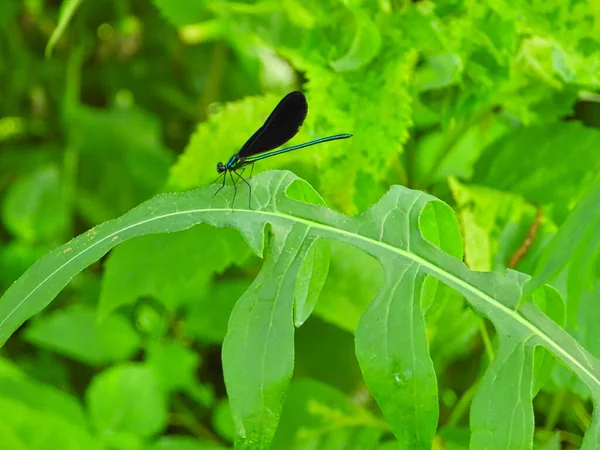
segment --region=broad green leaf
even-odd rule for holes
[[[349,400],[343,393],[325,384],[310,379],[294,381],[291,385],[282,415],[281,423],[270,449],[277,450],[295,449],[300,450],[318,449],[336,450],[370,449],[374,447],[379,440],[380,436],[387,428],[385,422],[381,422],[368,411],[353,404]]]
[[[44,448],[77,449],[82,447],[92,450],[100,450],[102,447],[99,441],[90,436],[86,427],[79,427],[51,413],[34,409],[11,398],[0,398],[0,437],[3,447],[9,449],[31,449]]]
[[[600,169],[600,161],[597,157],[597,149],[600,144],[600,131],[585,127],[576,122],[564,122],[557,124],[520,128],[502,137],[487,147],[475,167],[474,183],[522,195],[526,199],[538,204],[557,203],[567,203],[578,195],[579,190],[588,186],[593,177]]]
[[[252,179],[255,210],[249,211],[241,194],[231,209],[230,200],[233,189],[225,188],[222,196],[213,197],[214,185],[191,192],[160,195],[117,219],[98,226],[42,258],[0,298],[0,342],[4,342],[19,325],[48,304],[73,277],[120,242],[140,235],[184,230],[202,222],[218,226],[236,226],[256,253],[265,255],[265,263],[257,278],[234,307],[223,351],[224,372],[235,424],[238,445],[243,448],[262,448],[272,440],[292,371],[294,326],[293,319],[293,299],[297,274],[315,239],[339,240],[364,250],[380,262],[387,277],[369,312],[365,324],[378,323],[383,330],[393,317],[397,328],[408,325],[413,328],[418,339],[410,344],[417,369],[431,377],[430,360],[426,343],[417,332],[423,328],[417,293],[410,290],[418,285],[427,273],[462,294],[478,313],[490,319],[498,331],[501,358],[496,358],[485,374],[474,401],[471,422],[474,448],[480,448],[479,443],[492,443],[499,448],[510,448],[511,444],[526,445],[533,440],[532,383],[533,349],[542,345],[581,379],[597,403],[600,396],[600,363],[530,301],[520,306],[521,293],[528,276],[515,272],[475,272],[422,236],[420,223],[426,206],[437,198],[395,185],[377,204],[358,216],[349,217],[319,206],[296,201],[284,195],[291,184],[301,182],[288,172],[271,171]],[[369,386],[382,404],[380,383],[396,383],[401,387],[414,382],[415,373],[403,370],[411,361],[399,360],[381,368],[381,361],[369,358],[369,335],[357,333],[357,349],[362,355],[362,370],[377,375]],[[438,409],[430,409],[436,386],[429,377],[426,389],[412,419],[422,430],[430,430]],[[400,429],[403,418],[395,415],[395,409],[383,410],[399,438],[424,445],[425,438]],[[600,415],[596,412],[584,441],[583,450],[595,448],[600,442]],[[489,403],[508,406],[520,420],[499,413],[488,416]],[[398,342],[390,342],[389,351],[398,354]],[[399,388],[395,395],[415,395]],[[407,399],[399,396],[395,401],[408,403]],[[401,291],[407,293],[403,301],[399,301]],[[374,365],[386,373],[375,373]],[[387,313],[386,304],[395,307]],[[158,419],[152,429],[159,430]],[[431,411],[425,418],[422,411]]]
[[[535,347],[540,344],[548,349],[580,377],[592,393],[593,398],[597,398],[598,360],[588,353],[570,336],[546,316],[531,301],[519,308],[523,326],[497,327],[500,344],[496,357],[486,372],[473,402],[471,412],[472,448],[530,448],[533,444],[533,431],[534,421],[531,400],[534,391],[533,378],[533,359]],[[594,417],[585,437],[582,449],[592,449],[598,445],[598,412],[594,410]],[[493,322],[500,323],[502,319],[495,310],[490,317]],[[551,338],[562,352],[556,352],[547,344]],[[494,432],[496,425],[510,433],[504,435]],[[491,409],[490,404],[499,405]],[[585,382],[586,378],[593,382]]]
[[[381,36],[378,28],[365,12],[358,10],[354,11],[355,27],[355,35],[351,46],[346,54],[337,60],[330,62],[331,67],[338,72],[342,72],[356,70],[362,68],[374,59],[380,51],[381,45]]]
[[[598,209],[600,202],[600,182],[596,182],[586,193],[572,211],[557,233],[544,250],[538,261],[532,280],[526,285],[526,294],[530,293],[536,288],[554,277],[569,264],[568,303],[568,315],[570,323],[575,318],[582,290],[581,284],[591,285],[595,277],[594,270],[600,249],[600,215]]]
[[[598,302],[600,295],[600,281],[597,280],[592,287],[584,291],[578,312],[577,330],[574,333],[579,342],[596,357],[600,359],[600,328],[597,326],[600,320],[600,308],[598,308]]]
[[[356,351],[365,380],[390,424],[401,447],[420,449],[430,449],[437,425],[438,415],[437,385],[433,364],[429,355],[420,295],[426,275],[419,271],[419,266],[413,262],[406,261],[401,265],[397,263],[386,268],[384,284],[361,318],[356,331]],[[411,215],[410,203],[405,211],[397,211],[403,215]]]
[[[224,398],[218,402],[212,413],[211,423],[216,432],[226,441],[233,442],[235,438],[235,430],[229,403],[226,398]]]
[[[174,26],[178,27],[201,22],[206,19],[209,11],[206,2],[202,0],[191,2],[187,0],[153,0],[153,3],[156,7]]]
[[[445,112],[450,123],[441,127],[440,131],[433,131],[426,134],[416,142],[417,159],[414,164],[416,183],[426,186],[434,182],[443,182],[449,177],[472,178],[474,171],[474,166],[484,148],[504,134],[508,128],[505,120],[495,118],[486,110],[474,110],[466,113],[459,111]],[[447,120],[440,117],[442,121]]]
[[[82,408],[75,398],[50,386],[38,382],[28,377],[19,370],[14,364],[3,358],[0,358],[0,395],[4,398],[11,398],[16,402],[43,413],[60,417],[64,421],[83,428],[86,424],[86,419]]]
[[[415,71],[415,80],[416,88],[420,91],[438,89],[458,83],[463,66],[460,56],[450,53],[444,53],[437,55],[426,56],[422,65]]]
[[[29,174],[11,185],[4,199],[2,211],[2,219],[7,229],[18,238],[25,241],[34,242],[47,241],[63,237],[67,231],[69,224],[69,208],[64,194],[60,175],[56,166],[50,165]]]
[[[104,315],[122,306],[133,304],[139,297],[150,296],[158,300],[170,311],[175,311],[183,305],[189,304],[194,308],[199,299],[210,297],[210,284],[213,276],[221,273],[231,265],[243,265],[252,253],[236,230],[220,230],[204,225],[178,234],[147,236],[128,242],[114,251],[106,261],[99,304],[99,315]],[[181,254],[187,254],[186,258],[182,258]]]
[[[23,449],[46,448],[77,449],[83,447],[92,450],[100,450],[101,446],[89,433],[85,417],[82,409],[75,398],[54,388],[28,378],[6,360],[0,359],[0,446],[7,449]]]
[[[477,270],[491,270],[506,267],[509,263],[514,253],[520,248],[527,236],[532,224],[536,219],[536,208],[517,195],[491,189],[486,187],[462,184],[456,178],[450,178],[448,183],[457,206],[457,214],[462,226],[465,239],[465,261],[470,268]],[[531,267],[554,230],[553,225],[544,220],[526,253],[519,261],[518,267]]]
[[[330,243],[319,239],[312,242],[308,251],[301,263],[296,280],[294,291],[294,323],[296,327],[300,327],[308,318],[312,314],[327,278],[330,262]],[[287,191],[287,195],[296,200],[308,203],[325,206],[324,201],[313,188],[304,183],[296,183],[289,186]]]
[[[137,204],[155,194],[164,186],[172,156],[163,144],[161,127],[156,117],[137,107],[126,108],[97,109],[81,106],[67,116],[69,144],[79,153],[77,205],[80,213],[91,223],[98,223],[124,213]]]
[[[185,335],[208,344],[221,344],[227,333],[229,316],[237,300],[249,286],[252,280],[246,279],[229,278],[218,282],[214,282],[208,285],[205,293],[198,299],[190,304],[184,319],[183,328]]]
[[[444,34],[443,23],[437,15],[435,9],[425,5],[414,4],[407,7],[401,16],[399,23],[407,37],[415,47],[419,48],[428,53],[443,50],[447,45],[447,40]]]
[[[599,315],[598,302],[600,287],[600,283],[597,279],[593,286],[585,287],[582,292],[581,300],[578,308],[576,320],[576,327],[569,323],[568,330],[571,335],[593,355],[597,358],[600,358],[600,330],[598,326]],[[585,401],[589,401],[591,397],[590,392],[580,380],[561,366],[557,366],[552,374],[552,378],[556,385],[561,389],[567,389]]]
[[[175,341],[169,342],[162,342],[151,344],[148,350],[147,364],[152,367],[154,371],[158,376],[164,388],[168,391],[175,391],[192,385],[196,383],[195,374],[200,364],[199,356],[179,342]]]
[[[204,406],[209,407],[214,401],[214,392],[207,386],[201,385],[196,378],[196,374],[200,364],[200,358],[194,351],[186,347],[181,343],[177,341],[161,341],[150,345],[148,349],[147,363],[154,371],[160,380],[162,388],[168,392],[180,391],[185,392],[192,398]]]
[[[356,331],[356,351],[365,380],[383,412],[390,422],[401,448],[430,449],[437,426],[438,408],[437,382],[432,361],[429,355],[422,304],[434,301],[421,296],[433,293],[426,288],[426,272],[420,271],[419,265],[409,260],[400,260],[394,264],[385,266],[385,281],[378,294],[362,316]],[[441,203],[429,203],[414,211],[415,203],[405,202],[390,211],[396,217],[406,217],[414,223],[418,223],[423,237],[457,258],[463,258],[457,221],[452,211]],[[411,245],[411,228],[394,231],[394,240],[403,247]],[[384,218],[380,228],[379,241],[387,230]]]
[[[370,197],[366,199],[360,197],[370,194],[380,195],[376,189],[357,191],[357,182],[359,174],[371,176],[372,184],[381,183],[390,168],[397,164],[404,144],[408,140],[412,119],[411,97],[409,93],[409,81],[416,63],[416,53],[400,45],[390,48],[394,41],[390,38],[389,45],[382,49],[376,61],[381,61],[378,65],[370,64],[359,70],[339,74],[327,69],[311,66],[307,67],[307,77],[311,80],[306,87],[310,110],[316,112],[307,116],[306,124],[315,136],[319,136],[347,131],[354,136],[342,145],[332,145],[322,149],[316,163],[318,171],[319,188],[328,204],[333,204],[350,213],[356,212],[356,204],[370,204],[377,199]],[[374,147],[378,151],[366,151]],[[400,59],[397,52],[402,52]],[[391,54],[397,55],[392,59]]]
[[[167,413],[166,396],[160,384],[159,378],[151,368],[140,364],[129,363],[114,366],[95,376],[88,388],[86,394],[86,401],[92,424],[100,435],[121,435],[125,438],[149,437],[162,431],[167,424],[168,417]]]
[[[140,347],[140,337],[123,316],[115,314],[109,316],[100,322],[94,310],[75,306],[64,310],[55,311],[39,318],[32,322],[27,328],[24,336],[26,340],[39,347],[51,350],[86,364],[99,365],[120,361],[130,358]]]
[[[24,373],[41,382],[56,387],[62,387],[69,386],[72,379],[69,370],[69,363],[61,356],[50,352],[42,351],[31,354],[22,354],[17,356],[14,361]]]
[[[46,46],[45,52],[46,58],[50,58],[54,47],[60,38],[64,33],[73,16],[84,0],[62,0],[57,26],[54,29]]]
[[[281,233],[270,235],[263,268],[253,283],[235,305],[230,317],[228,333],[223,344],[223,369],[236,431],[236,444],[243,448],[265,448],[269,446],[275,432],[289,382],[293,373],[294,355],[294,323],[293,318],[294,298],[293,293],[302,263],[317,236],[311,236],[306,225],[291,222],[287,224],[276,224]]]

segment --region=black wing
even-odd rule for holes
[[[297,134],[307,115],[308,107],[305,95],[297,90],[286,95],[279,103],[271,113],[265,122],[251,137],[242,147],[238,153],[239,156],[244,158],[274,149],[284,144]]]

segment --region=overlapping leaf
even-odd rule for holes
[[[239,198],[232,210],[225,195],[212,198],[213,188],[159,196],[118,219],[100,225],[42,258],[6,292],[0,303],[0,342],[4,342],[22,322],[48,304],[71,278],[120,242],[139,235],[184,230],[200,222],[238,228],[254,251],[262,255],[267,237],[266,258],[262,271],[234,308],[223,350],[225,376],[240,448],[265,448],[273,438],[293,368],[294,294],[298,289],[296,278],[312,245],[320,239],[340,240],[368,252],[383,265],[386,277],[383,287],[361,320],[356,335],[357,354],[366,380],[401,445],[417,448],[430,448],[437,423],[437,388],[424,330],[421,297],[427,274],[463,294],[475,310],[495,323],[500,340],[500,353],[485,374],[474,401],[471,419],[472,448],[530,448],[533,441],[533,361],[535,348],[540,345],[553,354],[586,384],[596,404],[600,398],[600,363],[531,301],[518,306],[526,276],[513,271],[488,273],[472,272],[451,253],[438,248],[457,249],[456,234],[442,231],[456,222],[449,208],[430,195],[395,186],[375,205],[357,217],[347,217],[320,206],[291,200],[285,193],[297,199],[304,185],[288,172],[270,172],[257,176],[254,187],[254,212],[245,208],[245,198]],[[600,416],[596,410],[582,448],[593,449],[600,443]]]

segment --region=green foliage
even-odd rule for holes
[[[519,129],[504,135],[484,150],[475,168],[477,174],[474,178],[474,182],[501,190],[515,193],[536,204],[566,203],[584,189],[600,169],[600,162],[594,156],[594,151],[600,143],[600,131],[587,128],[576,122],[565,123]],[[520,164],[507,171],[516,158],[520,158]],[[564,158],[567,150],[570,158]],[[523,149],[528,149],[524,156]]]
[[[367,411],[352,404],[346,396],[325,384],[310,380],[299,380],[291,384],[281,422],[271,448],[284,450],[291,448],[304,449],[325,447],[326,448],[353,449],[374,448],[387,427],[385,422],[381,422]],[[291,412],[286,415],[286,410]]]
[[[186,304],[191,308],[202,298],[209,296],[214,288],[211,284],[213,275],[221,273],[231,265],[243,265],[250,255],[250,251],[244,244],[242,237],[233,230],[218,230],[211,227],[197,227],[185,232],[172,235],[149,236],[129,242],[111,254],[106,262],[98,308],[102,316],[124,305],[134,304],[139,297],[150,296],[162,303],[167,310],[174,311]]]
[[[90,435],[83,410],[77,399],[70,395],[48,386],[30,379],[11,363],[3,359],[0,362],[0,398],[1,402],[0,415],[2,419],[0,430],[3,444],[9,448],[32,448],[36,446],[36,442],[43,442],[50,447],[61,448],[76,448],[81,445],[91,449],[100,449],[101,445],[99,440]]]
[[[87,364],[98,365],[130,359],[140,347],[140,340],[138,335],[125,318],[119,315],[112,315],[102,322],[98,321],[94,310],[71,307],[72,308],[57,311],[34,322],[28,327],[24,336],[26,340],[42,348],[46,348]]]
[[[365,213],[351,219],[316,206],[288,199],[285,194],[296,179],[284,172],[271,172],[257,177],[253,192],[261,208],[253,211],[239,206],[229,210],[228,198],[212,198],[210,187],[182,194],[165,194],[144,204],[119,219],[104,224],[62,246],[38,262],[4,295],[0,335],[4,340],[24,319],[50,302],[72,277],[120,242],[140,235],[183,230],[203,221],[219,227],[233,225],[241,231],[254,251],[265,256],[265,263],[256,279],[234,306],[223,346],[224,373],[236,429],[236,443],[245,448],[264,448],[271,445],[293,368],[294,304],[306,300],[297,296],[305,292],[298,278],[304,259],[314,256],[310,247],[321,238],[337,239],[358,247],[380,260],[386,275],[381,290],[362,316],[356,331],[357,355],[365,380],[402,446],[425,448],[432,442],[437,421],[437,387],[426,338],[421,295],[427,292],[427,276],[433,276],[462,294],[477,311],[490,319],[498,329],[499,352],[484,376],[475,397],[471,417],[475,446],[531,447],[533,435],[532,393],[534,349],[543,346],[573,371],[589,389],[595,400],[600,394],[598,378],[600,363],[538,308],[532,299],[519,308],[520,293],[528,277],[515,272],[471,272],[455,257],[461,254],[457,224],[450,209],[423,193],[396,187]],[[138,368],[122,382],[106,381],[121,378],[121,369],[116,368],[93,384],[90,393],[103,392],[105,386],[128,384],[137,377]],[[554,297],[539,297],[535,290],[534,300],[557,321]],[[156,431],[154,427],[143,432],[124,423],[123,430],[145,436]],[[486,410],[488,403],[504,404],[496,417]],[[503,410],[516,406],[520,405],[508,422]],[[596,442],[594,423],[585,442]],[[161,427],[159,419],[148,418],[146,422]],[[105,399],[108,393],[95,397],[89,394],[90,399]],[[106,414],[99,405],[98,417]],[[402,328],[388,324],[406,323]],[[264,235],[268,222],[270,232]]]
[[[492,2],[356,0],[206,1],[168,0],[23,2],[4,0],[0,5],[0,255],[0,447],[141,450],[243,448],[364,449],[596,448],[600,446],[600,357],[598,320],[600,199],[598,167],[600,12],[591,2],[498,0]],[[298,89],[307,94],[308,118],[291,145],[336,133],[352,133],[354,137],[260,161],[254,170],[252,211],[247,209],[247,185],[240,184],[235,207],[230,209],[232,187],[213,197],[216,162],[228,160],[267,117],[284,93]]]
[[[62,190],[58,170],[54,165],[41,169],[22,179],[12,184],[6,195],[4,202],[3,217],[5,227],[16,237],[25,241],[45,241],[58,238],[65,234],[69,219],[69,213]]]
[[[124,443],[133,443],[143,437],[151,436],[163,430],[167,423],[167,407],[165,399],[165,393],[161,387],[156,373],[150,368],[134,364],[125,364],[115,366],[99,374],[92,380],[86,393],[87,406],[92,424],[98,433],[109,436],[109,442],[120,446]]]

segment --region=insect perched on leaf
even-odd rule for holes
[[[286,95],[278,104],[261,127],[251,136],[238,152],[231,157],[227,163],[217,162],[217,169],[218,173],[223,176],[223,185],[215,192],[214,196],[224,187],[228,172],[234,187],[234,194],[232,202],[232,208],[237,192],[237,186],[233,177],[234,173],[247,184],[250,190],[249,199],[249,209],[251,200],[251,185],[242,175],[246,166],[252,164],[251,175],[255,162],[269,157],[329,141],[351,138],[352,134],[337,134],[282,149],[273,150],[287,142],[297,134],[307,115],[308,105],[304,93],[295,91]]]

